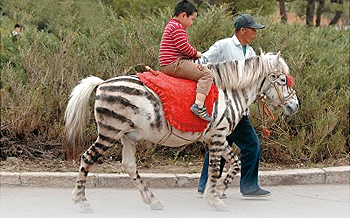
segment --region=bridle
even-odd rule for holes
[[[288,87],[287,84],[282,85],[280,84],[276,81],[272,82],[281,102],[281,103],[277,106],[282,107],[282,105],[285,105],[287,101],[293,97],[294,94],[295,96],[295,90],[291,89],[291,87]],[[282,89],[281,87],[283,86],[287,86],[288,94],[288,95],[284,97],[281,90]],[[293,78],[287,75],[285,76],[288,77]]]
[[[294,82],[294,78],[280,71],[273,71],[268,74],[269,77],[271,74],[275,75],[276,80],[270,80],[270,84],[274,84],[273,85],[278,95],[281,102],[277,107],[281,107],[286,104],[286,102],[290,99],[295,95],[295,91],[291,88]],[[271,135],[271,131],[266,125],[266,123],[270,120],[275,123],[275,118],[272,112],[267,103],[267,99],[266,94],[261,94],[258,98],[258,106],[259,112],[261,119],[261,125],[260,125],[266,137],[268,137]],[[285,75],[286,76],[286,80],[284,84],[280,84],[277,80],[281,75]],[[287,85],[288,95],[284,97],[282,93],[282,87]]]
[[[271,131],[266,125],[267,121],[270,120],[273,122],[275,121],[275,118],[272,112],[267,103],[265,94],[261,94],[258,99],[258,105],[259,113],[261,118],[261,122],[260,126],[262,129],[266,137],[268,137],[271,135]]]

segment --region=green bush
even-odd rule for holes
[[[71,89],[83,78],[94,75],[104,79],[127,74],[135,74],[139,65],[148,65],[158,70],[158,48],[164,27],[172,15],[172,8],[168,7],[148,14],[120,17],[112,8],[95,1],[40,1],[42,2],[2,0],[3,14],[0,18],[1,28],[1,134],[15,140],[18,135],[30,138],[35,133],[40,132],[41,140],[55,140],[64,144],[64,129],[63,116]],[[266,29],[259,31],[260,36],[253,46],[256,50],[260,47],[265,51],[277,52],[281,51],[296,80],[295,88],[302,102],[302,106],[297,114],[291,117],[284,117],[279,110],[275,112],[278,118],[271,138],[262,137],[262,159],[268,162],[279,162],[288,163],[301,161],[312,162],[319,162],[330,157],[335,158],[349,153],[349,30],[337,30],[333,28],[309,28],[303,25],[278,24],[266,19],[261,21],[267,25]],[[229,11],[227,5],[209,7],[200,13],[193,26],[188,30],[190,43],[205,52],[216,40],[232,36],[232,23],[234,18]],[[179,157],[179,153],[172,149],[159,147],[148,150],[144,147],[140,148],[143,152],[137,154],[140,159],[147,159],[143,154],[150,156],[163,153],[174,159]],[[89,145],[97,138],[92,113],[90,113],[88,127],[86,131],[85,146]],[[199,145],[199,149],[181,150],[184,156],[202,158],[204,150],[203,145]],[[14,41],[10,35],[14,23],[25,24],[25,31]],[[48,29],[38,32],[35,25],[39,22],[44,22]],[[252,115],[254,123],[258,125],[256,106],[252,106]]]
[[[349,31],[344,31],[329,27],[321,28],[310,28],[304,25],[298,25],[272,24],[265,30],[259,32],[260,36],[255,45],[261,47],[266,51],[281,51],[283,55],[290,67],[291,74],[296,77],[296,87],[297,93],[301,100],[302,105],[297,115],[287,119],[288,123],[286,127],[288,131],[277,129],[277,133],[270,139],[264,139],[265,143],[276,140],[285,147],[289,154],[285,157],[285,161],[302,158],[318,162],[330,157],[335,157],[339,154],[343,154],[349,152],[349,116],[348,112],[349,102]],[[263,149],[267,156],[271,156],[274,151],[267,148]]]

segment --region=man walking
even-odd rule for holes
[[[259,139],[249,118],[248,108],[233,132],[226,138],[230,146],[234,142],[241,150],[241,160],[242,166],[241,170],[240,191],[244,197],[262,197],[270,195],[270,192],[259,187],[258,182],[258,174],[260,151],[260,144]],[[198,61],[200,64],[204,64],[208,62],[215,63],[230,60],[237,60],[246,59],[257,55],[250,45],[256,38],[257,34],[257,29],[262,29],[266,27],[255,22],[252,16],[248,14],[241,14],[234,20],[235,34],[230,38],[226,38],[218,41],[213,45],[202,56]],[[209,148],[206,153],[198,188],[199,194],[204,192],[208,176],[209,156]],[[220,177],[224,167],[225,161],[222,157],[220,169]]]

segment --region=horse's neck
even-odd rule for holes
[[[262,57],[256,56],[258,57],[252,57],[248,59],[226,61],[214,64],[208,64],[207,67],[213,72],[214,76],[215,82],[218,88],[223,89],[242,89],[250,85],[256,81],[265,74],[265,67],[261,58]]]
[[[256,100],[257,96],[261,94],[263,90],[259,88],[262,87],[263,79],[264,78],[259,78],[255,83],[251,84],[252,85],[245,88],[241,90],[246,93],[248,101],[246,106],[248,107]]]
[[[221,103],[224,103],[226,107],[232,107],[235,111],[235,115],[237,115],[240,117],[231,117],[234,118],[239,118],[238,121],[239,121],[245,111],[256,99],[259,94],[259,89],[262,85],[263,81],[263,77],[246,87],[241,89],[230,89],[232,90],[224,89],[218,89],[219,95],[224,97],[218,100],[223,102]],[[261,89],[260,92],[262,91]]]

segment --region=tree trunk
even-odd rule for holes
[[[324,0],[320,0],[318,1],[319,3],[317,9],[317,14],[316,23],[316,27],[319,27],[321,22],[321,15],[323,11],[325,1],[324,3]]]
[[[333,19],[330,21],[329,25],[336,25],[341,16],[343,12],[338,10],[334,13],[336,13]]]
[[[313,20],[314,10],[315,4],[315,0],[307,0],[308,2],[306,12],[306,24],[309,26],[313,26]]]
[[[279,4],[281,19],[281,20],[283,23],[287,21],[287,19],[285,7],[285,1],[283,0],[278,0]]]

